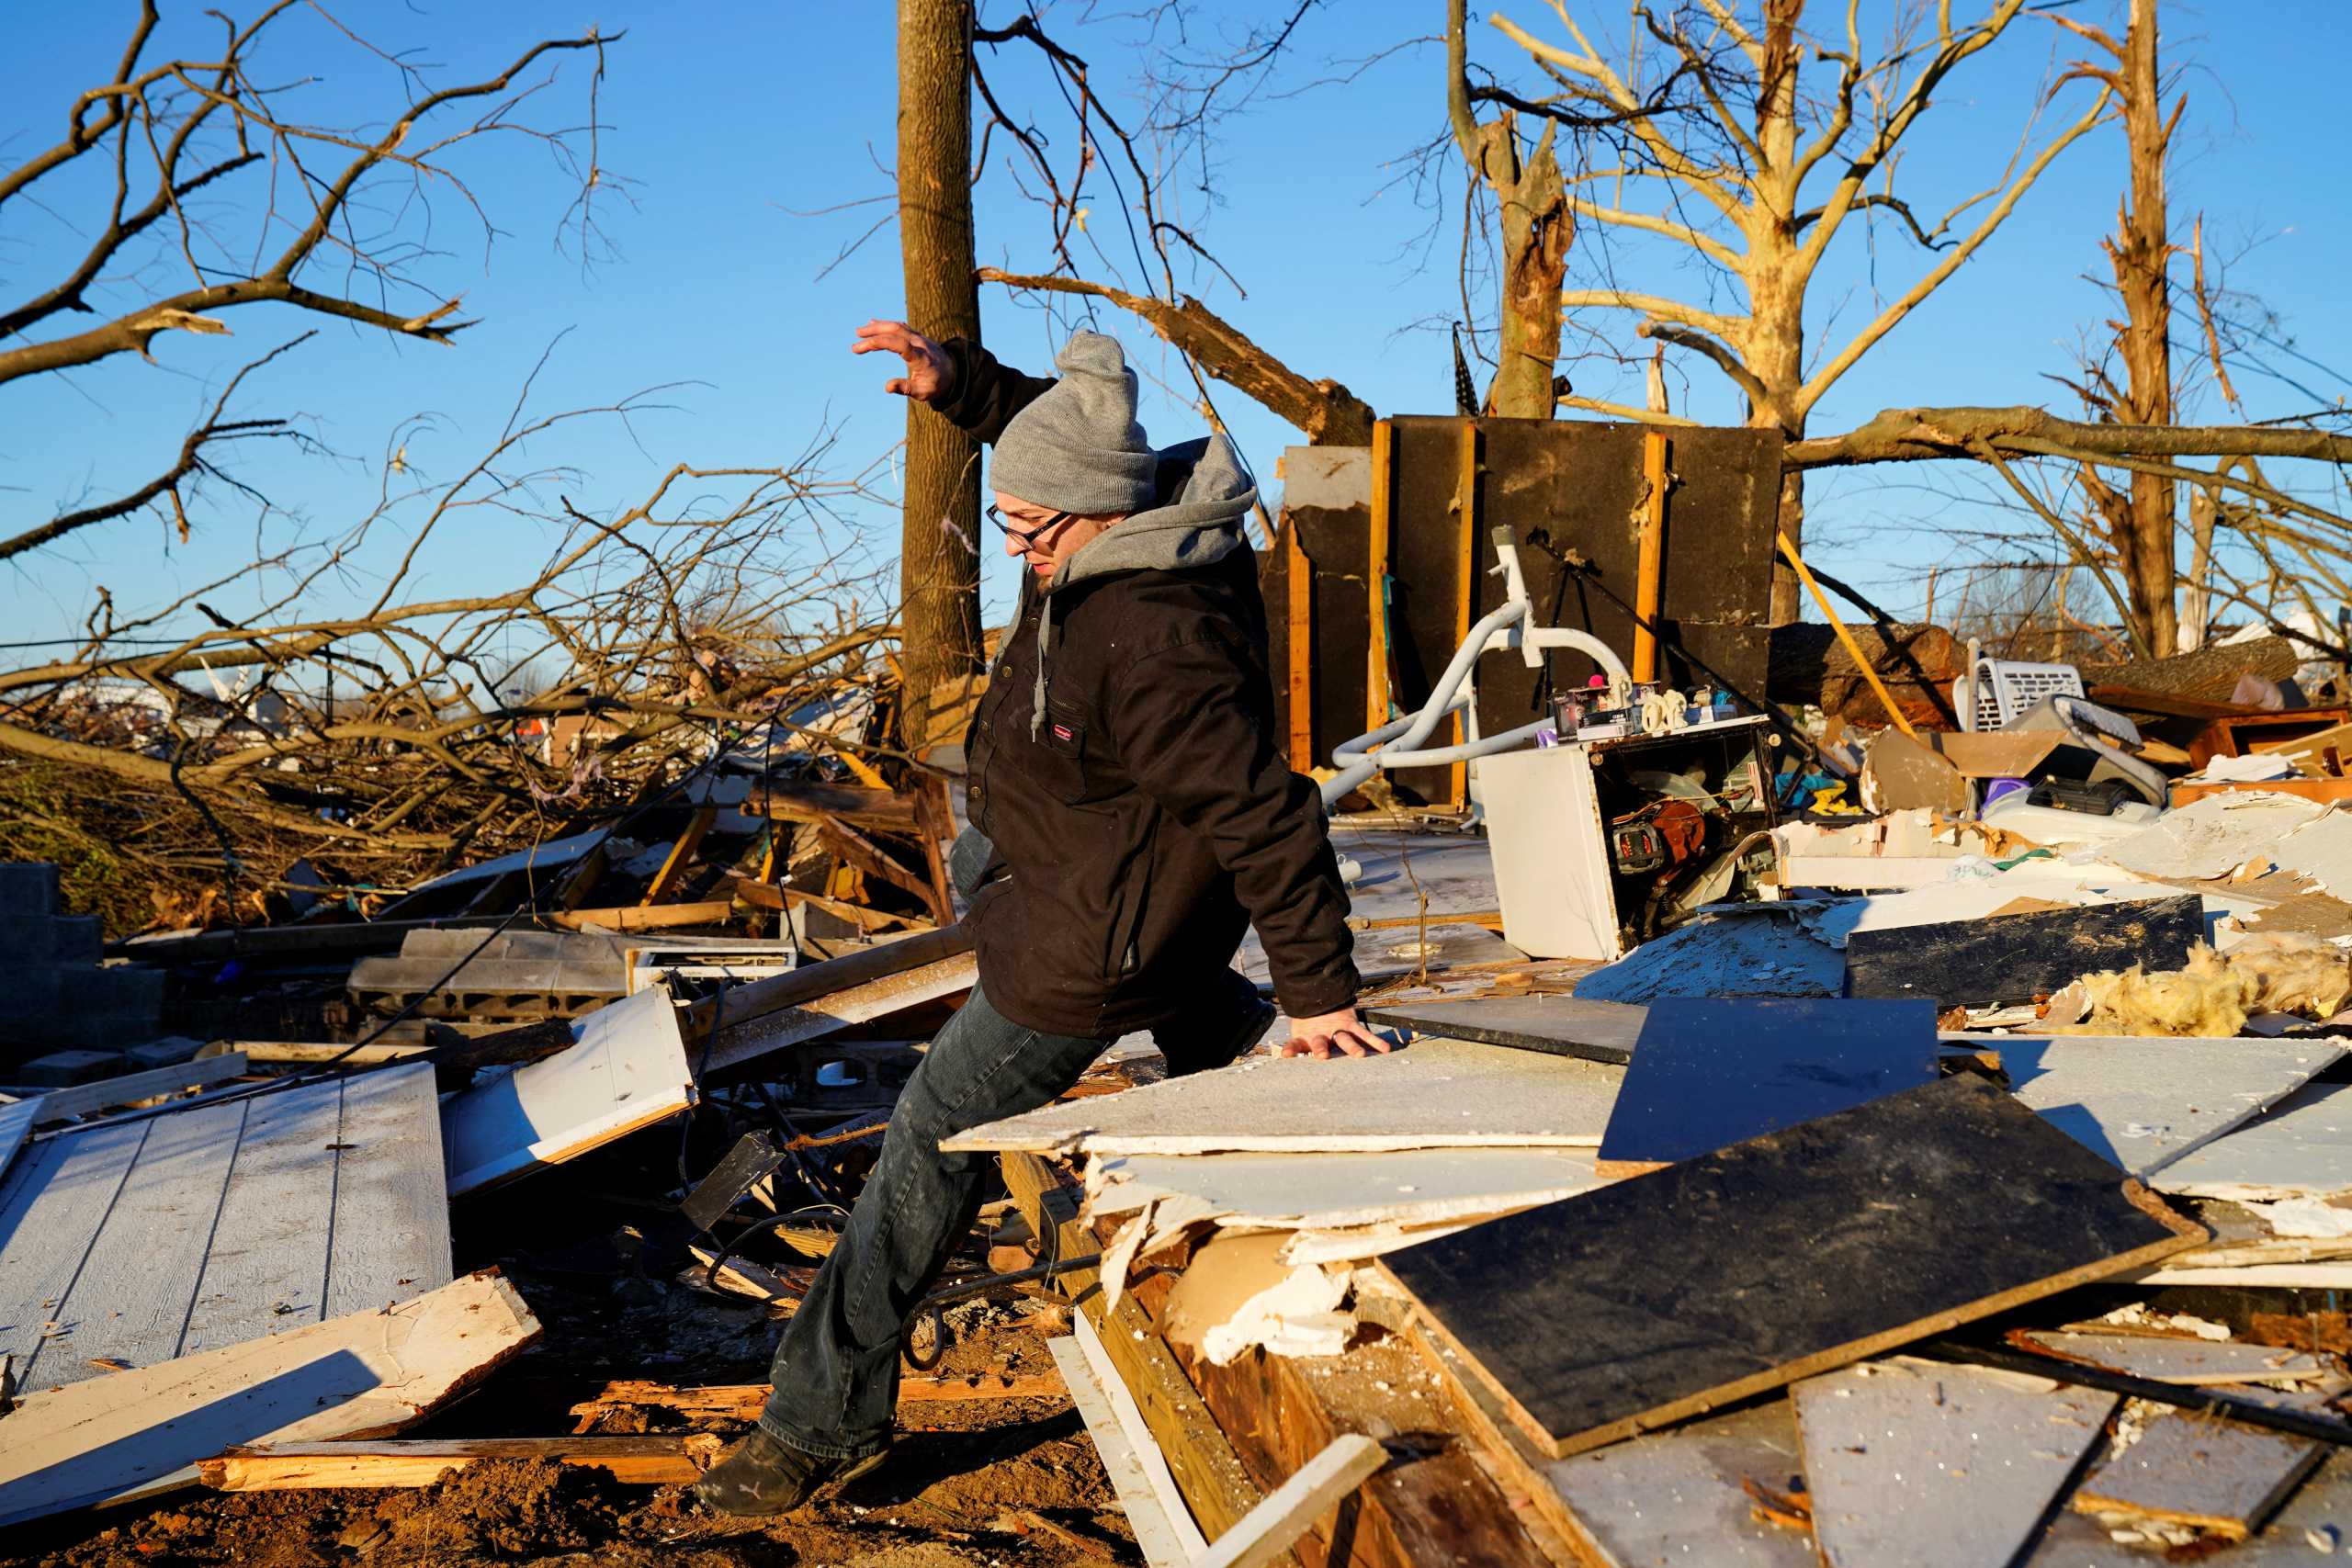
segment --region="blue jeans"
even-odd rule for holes
[[[901,1325],[931,1288],[973,1221],[994,1155],[941,1153],[940,1141],[972,1127],[1044,1106],[1076,1081],[1108,1042],[1033,1032],[1001,1016],[987,1002],[983,982],[935,1038],[893,1109],[880,1157],[853,1210],[842,1235],[788,1324],[771,1367],[772,1393],[759,1422],[773,1437],[808,1454],[850,1460],[878,1451],[888,1440],[897,1400]],[[1153,1032],[1172,1075],[1225,1066],[1253,1042],[1270,1010],[1245,976],[1228,969],[1203,987],[1197,1010]]]

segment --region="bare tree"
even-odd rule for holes
[[[1500,13],[1489,17],[1545,79],[1519,101],[1570,123],[1593,147],[1567,179],[1567,209],[1590,227],[1676,245],[1746,305],[1716,309],[1613,282],[1564,291],[1566,308],[1626,312],[1638,333],[1700,355],[1725,375],[1747,401],[1748,423],[1800,440],[1821,397],[1991,239],[2057,155],[2111,115],[2112,89],[2101,88],[2081,113],[2030,151],[2030,126],[2011,163],[1982,191],[1925,223],[1891,186],[1900,152],[1955,69],[2001,38],[2021,13],[2025,0],[1996,0],[1973,22],[1955,21],[1951,5],[1906,9],[1899,33],[1875,56],[1865,52],[1856,0],[1846,6],[1838,36],[1815,39],[1800,30],[1804,0],[1764,0],[1753,13],[1731,0],[1689,0],[1664,13],[1634,8],[1643,49],[1600,50],[1564,0],[1555,2],[1566,45],[1539,38]],[[1807,304],[1833,244],[1855,217],[1889,213],[1933,259],[1858,329],[1808,355]],[[1792,540],[1802,538],[1802,474],[1784,476],[1780,520]],[[1772,615],[1784,622],[1799,614],[1798,585],[1783,568],[1773,581]],[[1655,419],[1647,411],[1571,395],[1562,404],[1634,419]]]
[[[566,225],[591,249],[600,244],[594,205],[620,184],[598,164],[594,77],[586,122],[537,126],[531,117],[562,55],[586,53],[600,77],[608,39],[596,33],[535,43],[489,77],[437,87],[424,68],[357,37],[320,9],[271,0],[243,23],[212,9],[220,41],[198,56],[157,57],[158,4],[143,0],[114,72],[64,104],[65,134],[0,175],[0,214],[51,217],[76,252],[14,304],[0,304],[0,386],[133,354],[153,361],[172,333],[229,335],[231,312],[257,304],[279,304],[420,342],[448,344],[471,322],[458,318],[463,299],[427,280],[428,263],[442,254],[424,240],[436,204],[452,200],[492,232],[459,153],[471,146],[520,137],[540,143],[581,186]],[[7,533],[0,558],[153,507],[186,530],[188,497],[205,479],[223,478],[218,454],[232,442],[291,434],[282,419],[229,417],[229,395],[268,355],[248,365],[153,479]],[[350,49],[384,73],[385,105],[345,104],[345,123],[323,123],[309,114],[313,77],[266,53],[266,45],[304,46],[293,22],[309,16],[330,36],[310,47]]]
[[[898,190],[905,302],[910,324],[935,338],[980,339],[971,193],[970,41],[974,19],[971,0],[899,0],[899,19]],[[907,697],[901,715],[905,742],[919,751],[929,739],[932,694],[980,669],[978,535],[980,524],[978,446],[970,436],[911,397],[908,400],[901,550],[902,649]]]
[[[2156,0],[2131,0],[2127,28],[2122,40],[2088,23],[2058,15],[2052,20],[2106,51],[2116,61],[2112,68],[2084,63],[2075,70],[2106,85],[2120,103],[2129,152],[2127,190],[2120,202],[2117,234],[2102,243],[2124,315],[2115,325],[2113,343],[2124,374],[2120,387],[2102,363],[2088,366],[2079,391],[2100,417],[2123,423],[2162,426],[2174,421],[2174,373],[2171,357],[2171,244],[2165,184],[2170,141],[2188,100],[2177,94],[2167,110],[2159,80]],[[2152,650],[2169,651],[2179,643],[2175,602],[2177,484],[2166,476],[2139,471],[2124,476],[2121,487],[2108,482],[2094,465],[2080,473],[2093,522],[2116,557],[2128,597],[2134,641]]]
[[[1554,375],[1560,350],[1561,291],[1574,225],[1555,147],[1558,120],[1546,114],[1532,147],[1522,147],[1516,111],[1507,107],[1493,120],[1477,120],[1468,73],[1464,0],[1448,0],[1446,25],[1446,78],[1448,118],[1453,141],[1475,183],[1491,191],[1500,218],[1501,248],[1498,283],[1498,368],[1486,400],[1487,412],[1508,417],[1551,419],[1556,407]]]

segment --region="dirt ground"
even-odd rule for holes
[[[0,1568],[307,1567],[315,1563],[393,1568],[583,1562],[690,1568],[772,1568],[802,1563],[856,1568],[946,1568],[947,1564],[1038,1565],[1142,1562],[1093,1446],[1067,1397],[910,1403],[888,1461],[838,1495],[780,1522],[741,1521],[702,1513],[683,1486],[623,1486],[603,1472],[547,1462],[481,1462],[422,1490],[323,1490],[220,1495],[192,1487],[158,1501],[0,1530]],[[514,1280],[545,1328],[542,1339],[470,1395],[401,1435],[413,1438],[559,1436],[574,1429],[569,1406],[596,1394],[609,1378],[690,1385],[763,1382],[780,1324],[765,1308],[679,1284],[662,1240],[613,1228],[589,1174],[537,1184],[515,1206],[461,1217],[457,1251],[461,1269],[496,1263]],[[940,1372],[1050,1373],[1049,1335],[1067,1331],[1060,1308],[1041,1299],[966,1303],[949,1313],[956,1336]],[[641,1407],[605,1417],[600,1432],[688,1430],[672,1411]],[[527,1254],[500,1239],[549,1234],[551,1215],[582,1215],[574,1235],[556,1235]],[[650,1210],[628,1217],[651,1231],[662,1219]],[[741,1427],[704,1427],[733,1438]]]

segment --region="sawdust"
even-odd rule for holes
[[[2081,1021],[2053,1032],[2108,1036],[2138,1035],[2224,1038],[2239,1035],[2250,1015],[2270,1011],[2320,1020],[2335,1016],[2352,995],[2352,956],[2315,935],[2291,931],[2256,934],[2224,955],[2201,943],[2192,947],[2185,968],[2150,973],[2141,965],[2086,976],[2079,982],[2089,1007]]]

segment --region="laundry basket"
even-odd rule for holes
[[[1997,730],[2049,695],[2084,696],[2085,692],[2079,672],[2074,665],[1982,659],[1976,662],[1976,705],[1971,728],[1981,731]],[[1965,700],[1967,682],[1962,679],[1953,682],[1952,694],[1955,712]]]

